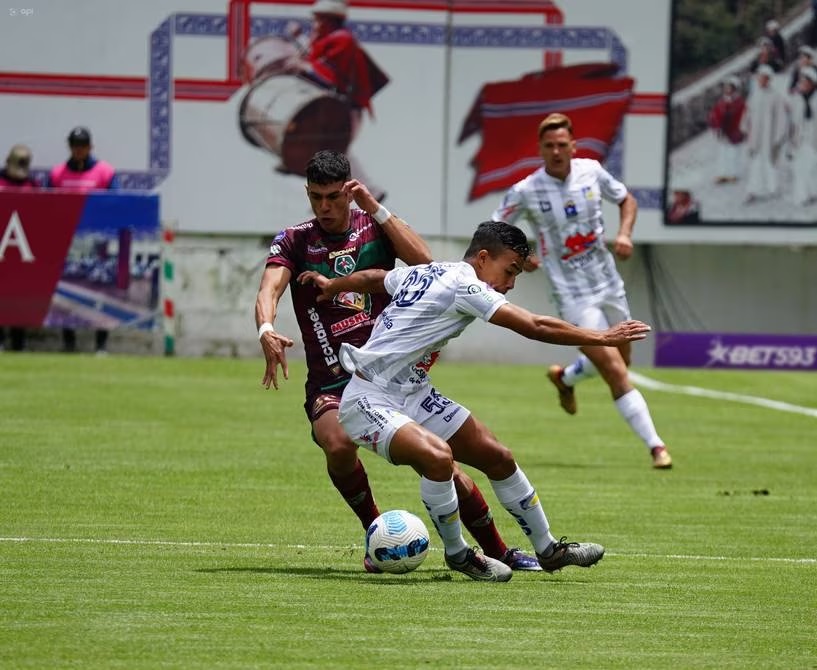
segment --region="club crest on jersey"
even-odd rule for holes
[[[351,274],[357,265],[353,257],[347,254],[348,255],[343,255],[336,258],[334,264],[334,270],[337,275],[345,276]]]
[[[582,187],[582,192],[586,200],[593,200],[595,199],[595,195],[593,191],[592,187],[584,187],[583,189]]]
[[[358,312],[364,311],[371,312],[371,297],[367,294],[355,292],[340,292],[333,299],[334,304],[348,308]]]
[[[567,217],[577,217],[578,211],[576,205],[572,200],[567,200],[564,206],[564,210]]]
[[[470,284],[467,289],[467,293],[472,294],[476,294],[482,292],[482,288],[480,285],[474,284]]]

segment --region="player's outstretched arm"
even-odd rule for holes
[[[384,282],[387,271],[382,269],[368,269],[351,273],[350,275],[330,279],[314,271],[305,271],[298,276],[297,281],[302,284],[312,284],[322,292],[319,299],[329,299],[342,292],[377,293],[386,293]]]
[[[633,250],[632,233],[635,223],[638,206],[636,199],[629,193],[619,205],[619,211],[620,225],[618,233],[613,244],[613,250],[617,258],[621,260],[627,260],[632,256]]]
[[[393,214],[389,213],[388,218],[380,223],[383,230],[393,246],[397,257],[408,265],[426,264],[432,261],[431,252],[425,240],[403,220]],[[344,190],[352,194],[353,198],[358,206],[372,216],[378,211],[381,205],[361,182],[353,179],[344,184]]]
[[[514,331],[530,339],[554,344],[580,346],[588,345],[617,346],[631,341],[644,339],[652,328],[643,322],[632,320],[621,322],[604,331],[595,330],[578,327],[555,317],[535,314],[519,306],[508,303],[499,308],[491,318],[490,322]]]
[[[275,332],[272,328],[277,312],[277,306],[281,296],[288,285],[291,277],[291,272],[287,267],[271,265],[264,270],[256,300],[255,313],[256,325],[259,329],[259,341],[266,360],[265,372],[261,384],[267,389],[272,385],[277,391],[278,387],[278,367],[281,367],[285,379],[288,379],[288,367],[285,349],[294,345],[293,339]]]

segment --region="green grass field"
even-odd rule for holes
[[[302,408],[304,367],[293,363],[290,379],[279,392],[261,390],[262,362],[258,360],[127,358],[5,353],[0,365],[0,668],[507,668],[560,666],[586,668],[817,668],[817,417],[733,402],[644,389],[659,431],[671,447],[675,469],[653,472],[647,453],[618,415],[599,379],[580,386],[578,416],[562,414],[541,367],[467,366],[443,362],[433,370],[437,387],[477,413],[513,451],[537,489],[556,535],[601,542],[608,549],[604,560],[591,570],[569,568],[554,575],[517,573],[509,584],[480,584],[445,569],[438,537],[420,570],[405,576],[368,575],[361,568],[363,532],[327,479],[321,453],[311,442]],[[817,408],[817,374],[640,370],[650,378]],[[424,518],[416,474],[363,454],[381,510],[405,507]],[[508,544],[528,546],[480,473],[475,473]]]

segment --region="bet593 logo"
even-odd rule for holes
[[[801,346],[749,345],[725,345],[718,340],[714,340],[708,352],[709,360],[708,366],[715,364],[733,366],[796,368],[809,368],[814,367],[817,357],[817,347]]]

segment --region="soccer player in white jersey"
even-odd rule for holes
[[[509,189],[492,219],[512,223],[524,220],[531,226],[537,240],[538,252],[551,284],[553,297],[562,318],[584,328],[602,329],[631,317],[623,281],[616,267],[615,259],[605,245],[602,198],[619,206],[620,226],[613,244],[613,252],[621,260],[629,259],[633,250],[631,236],[637,212],[637,202],[622,183],[614,178],[595,160],[573,158],[576,146],[570,118],[562,114],[551,114],[540,123],[538,132],[540,153],[545,164]],[[549,367],[548,378],[557,387],[561,407],[570,415],[577,412],[574,385],[599,373],[607,384],[618,411],[651,452],[653,467],[663,469],[672,467],[672,460],[664,442],[656,431],[649,409],[643,396],[630,382],[627,370],[631,360],[631,344],[626,341],[616,348],[583,345],[578,359],[566,368],[556,365]],[[525,270],[535,270],[541,261],[533,254],[526,264]]]
[[[549,524],[535,491],[508,448],[500,443],[487,427],[461,405],[439,393],[430,383],[429,371],[446,342],[459,334],[476,318],[505,327],[533,340],[569,345],[616,346],[646,337],[650,327],[638,321],[624,321],[604,331],[581,328],[553,317],[537,315],[508,302],[504,294],[512,288],[530,252],[524,232],[505,222],[487,222],[480,224],[461,262],[426,264],[388,270],[370,269],[331,279],[311,271],[300,274],[300,283],[314,283],[327,299],[343,291],[386,292],[393,298],[376,322],[369,340],[359,348],[344,342],[340,352],[341,365],[353,374],[342,395],[338,417],[348,435],[361,447],[368,448],[395,465],[409,465],[421,475],[420,495],[445,546],[445,560],[449,567],[479,581],[508,581],[513,574],[506,564],[471,550],[463,537],[452,474],[454,460],[481,470],[488,478],[499,501],[517,521],[532,544],[542,569],[550,573],[569,565],[589,567],[601,559],[605,550],[599,544],[568,542],[551,535]]]

